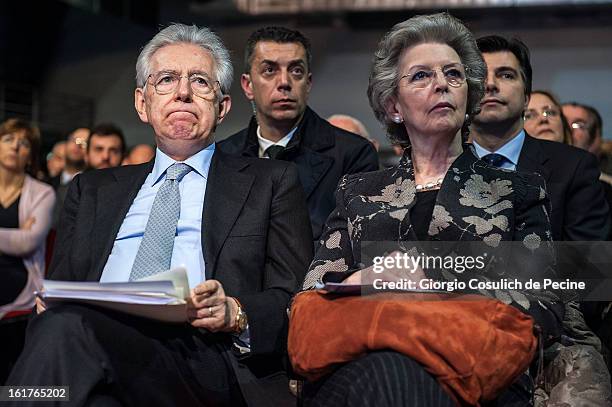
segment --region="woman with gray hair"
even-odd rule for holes
[[[498,247],[501,241],[518,241],[525,256],[521,258],[513,252],[513,259],[531,273],[553,272],[547,266],[552,259],[547,211],[548,200],[542,178],[535,174],[522,174],[497,168],[496,156],[479,160],[466,140],[470,120],[479,110],[479,103],[484,91],[485,65],[472,34],[460,21],[446,13],[413,17],[394,26],[381,41],[374,57],[368,90],[369,101],[377,118],[387,129],[392,141],[406,147],[400,165],[379,171],[344,176],[336,192],[337,206],[328,219],[325,231],[304,283],[304,290],[341,282],[363,286],[377,277],[361,263],[367,257],[361,251],[363,242],[394,242],[396,249],[407,250],[406,241],[479,242],[490,248]],[[446,378],[432,376],[420,362],[394,349],[371,353],[347,363],[322,379],[304,385],[305,404],[338,406],[373,405],[450,406],[456,403],[470,405],[492,400],[469,400],[441,385]],[[552,296],[535,300],[528,293],[497,290],[489,296],[499,295],[508,304],[531,316],[546,338],[558,337],[562,309]],[[528,405],[531,398],[521,381],[498,397],[496,406]],[[440,276],[438,270],[420,270],[411,277],[422,279]],[[343,332],[341,324],[334,329],[332,342],[336,344]],[[348,332],[351,337],[345,344],[352,343],[359,334]],[[330,300],[329,313],[333,312],[334,303]],[[358,318],[358,312],[344,318]],[[427,324],[417,328],[428,331]],[[371,349],[369,342],[363,349]]]

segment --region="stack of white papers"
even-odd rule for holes
[[[187,322],[187,299],[189,295],[189,287],[185,267],[179,267],[168,271],[160,273],[139,281],[115,283],[82,282],[43,280],[43,290],[36,293],[45,303],[49,307],[66,302],[74,302],[94,305],[138,316],[169,322]]]

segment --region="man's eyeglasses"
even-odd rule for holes
[[[425,88],[431,84],[438,71],[442,74],[449,86],[455,87],[459,87],[465,83],[466,79],[466,67],[461,64],[452,64],[437,68],[424,67],[422,66],[413,68],[406,74],[400,77],[400,83],[404,78],[408,79],[405,82],[410,86],[416,88]]]
[[[572,123],[571,122],[570,126],[572,129],[576,129],[587,130],[588,127],[586,122],[581,121],[577,121]]]
[[[187,78],[190,86],[190,88],[194,95],[204,98],[208,98],[214,94],[214,89],[215,83],[218,84],[220,82],[211,80],[205,73],[193,73],[189,75],[180,75],[176,72],[168,71],[164,71],[149,75],[149,76],[157,94],[164,95],[175,92],[179,85],[180,81],[183,77]]]
[[[74,143],[78,146],[84,149],[86,149],[88,143],[88,139],[83,137],[71,136],[68,139],[69,142],[73,142]]]
[[[4,135],[0,136],[0,142],[4,144],[11,144],[15,142],[17,139],[18,146],[21,148],[29,149],[31,148],[31,144],[29,140],[28,139],[24,137],[20,137],[12,133],[9,133]]]
[[[526,110],[524,114],[524,118],[526,121],[533,120],[534,120],[541,116],[545,118],[555,118],[560,117],[560,111],[557,110],[553,108],[545,108],[540,112],[539,112],[533,109]]]

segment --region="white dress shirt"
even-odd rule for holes
[[[276,145],[285,148],[288,144],[294,135],[297,129],[297,126],[292,129],[289,133],[277,142],[273,142],[269,140],[262,137],[261,135],[260,126],[258,126],[256,131],[259,147],[259,158],[270,158],[265,155],[265,151],[271,146]]]

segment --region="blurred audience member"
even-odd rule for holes
[[[597,111],[592,107],[574,102],[571,102],[562,104],[562,110],[570,125],[572,133],[573,145],[597,155],[600,149],[601,141],[601,136],[602,122],[601,117]]]
[[[574,102],[569,102],[562,105],[563,112],[571,128],[572,134],[573,145],[593,153],[599,159],[599,167],[602,172],[601,179],[612,184],[612,157],[602,151],[603,138],[602,133],[603,124],[601,116],[597,110],[590,106]]]
[[[59,221],[59,217],[68,186],[73,177],[84,170],[86,166],[85,158],[87,145],[90,133],[89,128],[78,128],[67,136],[65,151],[65,164],[64,168],[59,175],[50,179],[50,183],[56,191],[57,202],[55,208],[53,216],[52,227],[56,228]]]
[[[525,112],[525,128],[529,133],[535,137],[563,143],[570,145],[572,144],[571,130],[560,104],[556,98],[549,93],[544,91],[532,91],[528,108]],[[604,347],[602,353],[609,367],[611,366],[610,343],[611,333],[603,334],[602,326],[604,322],[604,317],[609,310],[608,302],[582,302],[581,307],[584,313],[586,321],[591,328],[598,334],[603,341]],[[600,184],[604,192],[608,207],[612,209],[612,186],[608,183],[602,180],[600,175]]]
[[[151,145],[145,144],[138,144],[131,148],[131,149],[127,156],[123,159],[122,165],[135,165],[144,163],[148,162],[153,159],[155,153],[155,149]]]
[[[86,151],[86,161],[89,169],[100,169],[120,166],[125,152],[125,140],[122,132],[120,128],[113,124],[107,123],[95,126],[91,131]]]
[[[53,147],[51,151],[47,156],[47,169],[49,178],[53,178],[59,175],[62,171],[64,169],[65,163],[66,141],[58,141]]]
[[[541,90],[531,92],[528,106],[524,114],[524,127],[528,134],[535,138],[563,143],[571,145],[572,144],[570,127],[561,110],[561,106],[557,99],[549,92]]]
[[[381,144],[376,140],[370,137],[369,133],[361,121],[351,116],[343,114],[335,114],[327,118],[327,121],[334,126],[358,135],[366,139],[371,142],[378,152]]]
[[[44,266],[46,236],[49,230],[55,195],[51,187],[37,180],[32,176],[38,172],[39,162],[40,134],[38,129],[27,122],[17,119],[10,119],[0,124],[0,319],[10,311],[28,309],[34,305],[34,291],[41,288]],[[0,338],[2,338],[2,350],[0,354],[0,384],[4,383],[12,365],[21,351],[23,344],[26,322],[19,320],[0,325]]]

